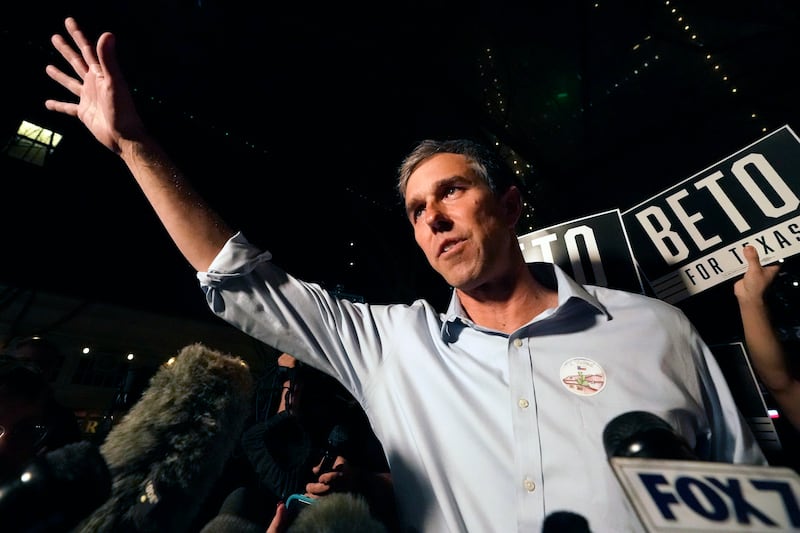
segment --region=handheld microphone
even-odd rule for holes
[[[546,516],[540,533],[592,533],[587,519],[581,515],[570,511],[556,511]]]
[[[609,422],[603,432],[603,441],[609,462],[629,501],[647,532],[674,531],[700,531],[713,532],[783,530],[800,530],[800,476],[790,468],[699,460],[685,439],[675,432],[667,422],[654,414],[641,411],[632,411],[618,416]]]
[[[350,432],[348,428],[345,424],[337,424],[332,429],[327,440],[327,446],[324,451],[320,466],[320,474],[331,471],[332,470],[337,456],[347,456],[346,450],[350,442]]]
[[[348,427],[344,424],[340,423],[333,426],[329,434],[326,447],[319,465],[320,469],[318,475],[332,471],[337,457],[347,455],[346,450],[350,440],[350,433]],[[292,519],[298,515],[302,509],[317,503],[317,499],[307,497],[299,493],[290,494],[286,501],[286,505]]]
[[[603,432],[603,443],[608,457],[631,457],[661,459],[692,460],[699,460],[687,441],[673,430],[672,426],[661,418],[651,413],[643,411],[630,411],[617,416],[608,423]]]
[[[22,472],[18,478],[0,487],[0,529],[6,533],[67,532],[110,497],[112,486],[111,473],[97,446],[86,440],[65,445],[35,459]]]

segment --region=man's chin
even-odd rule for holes
[[[471,277],[464,275],[458,275],[451,273],[447,276],[443,276],[448,285],[459,291],[469,291],[480,285],[477,281]]]

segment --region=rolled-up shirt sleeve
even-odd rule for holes
[[[227,241],[206,272],[198,272],[197,276],[210,308],[216,315],[251,336],[278,350],[291,354],[300,360],[336,377],[350,388],[356,385],[358,375],[368,375],[371,365],[378,364],[381,354],[381,346],[377,323],[372,320],[371,310],[367,306],[336,298],[317,284],[303,281],[293,277],[274,264],[270,252],[260,250],[248,241],[239,231]],[[371,360],[364,360],[364,353],[368,353]]]
[[[240,231],[229,239],[210,265],[207,272],[198,272],[197,277],[213,312],[217,313],[224,308],[224,302],[218,298],[215,302],[215,297],[219,297],[219,290],[228,280],[238,278],[248,274],[254,270],[258,264],[272,260],[271,252],[261,252],[251,245]]]

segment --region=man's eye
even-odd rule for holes
[[[415,221],[422,215],[423,211],[424,211],[422,207],[418,207],[413,210],[412,215],[414,221]]]

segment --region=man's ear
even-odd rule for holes
[[[518,187],[514,185],[512,185],[504,192],[501,201],[501,207],[506,218],[507,224],[511,227],[515,226],[522,212],[522,207],[521,194]]]

